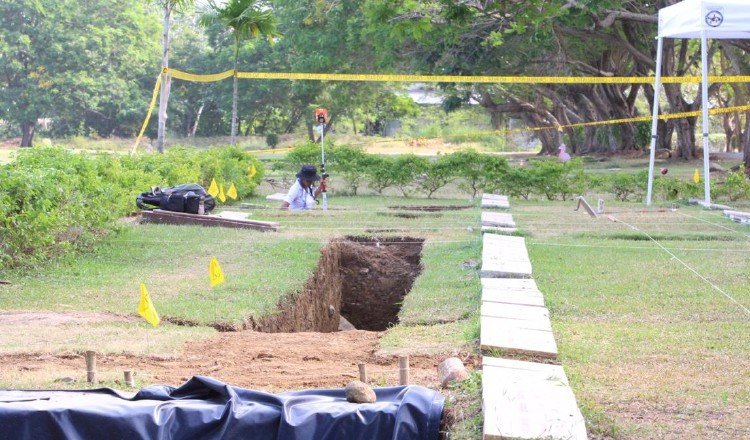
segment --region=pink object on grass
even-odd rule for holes
[[[562,162],[566,162],[570,160],[571,156],[566,152],[566,148],[565,144],[561,144],[559,148],[560,152],[559,151],[558,157]]]

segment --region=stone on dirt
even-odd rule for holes
[[[445,388],[452,382],[461,382],[465,380],[469,377],[469,374],[461,360],[455,357],[452,357],[445,360],[438,365],[438,374],[441,382],[441,386]]]
[[[356,330],[355,326],[352,324],[342,316],[340,316],[340,320],[338,330],[341,331],[347,331]]]
[[[346,396],[347,401],[354,403],[376,403],[376,395],[372,387],[363,382],[355,380],[348,383],[345,388]]]

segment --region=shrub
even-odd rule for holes
[[[450,161],[456,176],[461,178],[458,187],[472,194],[472,198],[476,197],[477,192],[481,189],[489,191],[493,190],[497,183],[504,178],[508,171],[508,166],[507,161],[503,158],[498,156],[481,154],[472,149],[460,151],[449,155]]]
[[[368,185],[380,195],[385,189],[395,185],[395,175],[394,171],[395,165],[395,159],[388,156],[376,156],[371,157],[371,162],[365,174]]]
[[[341,176],[346,180],[353,195],[357,194],[358,189],[366,178],[370,167],[372,166],[374,156],[366,153],[360,149],[349,147],[336,147],[332,152],[332,160],[334,160],[334,164],[330,169],[337,174]]]
[[[296,146],[289,152],[285,156],[283,162],[285,170],[297,172],[300,168],[304,164],[319,165],[321,161],[321,148],[320,144],[312,142],[308,142],[304,144]],[[331,166],[333,162],[332,153],[333,147],[326,144],[326,152],[327,166]]]
[[[435,161],[429,162],[420,182],[420,188],[426,193],[428,198],[432,198],[432,196],[436,191],[445,186],[458,177],[452,155],[444,155],[437,158]]]
[[[616,198],[621,201],[628,201],[630,196],[643,194],[646,189],[648,177],[648,171],[644,170],[635,174],[631,173],[615,173],[605,180],[607,181],[606,189],[613,193]]]
[[[266,143],[270,148],[274,148],[278,145],[279,141],[279,138],[278,134],[274,133],[270,133],[266,135]]]
[[[531,185],[534,192],[545,195],[548,200],[555,200],[559,196],[562,200],[566,200],[576,194],[581,194],[585,191],[587,186],[585,174],[580,159],[576,158],[567,162],[561,162],[555,159],[544,159],[531,161],[530,175]]]
[[[115,228],[115,220],[135,209],[135,196],[153,186],[161,186],[197,182],[207,185],[213,177],[225,184],[234,183],[240,197],[249,195],[255,189],[263,174],[261,163],[254,157],[236,148],[219,148],[205,151],[174,149],[163,155],[148,154],[130,157],[121,157],[104,154],[95,155],[79,154],[57,148],[35,148],[22,151],[14,163],[0,167],[0,264],[11,267],[32,264],[70,250],[87,246],[97,237]],[[250,178],[249,171],[253,165],[257,173]]]
[[[523,167],[511,167],[508,171],[504,178],[497,187],[500,192],[504,192],[513,197],[521,197],[527,201],[535,185],[534,180],[535,176],[531,172],[529,168]]]
[[[737,200],[750,198],[750,182],[746,177],[744,166],[741,166],[739,170],[734,172],[730,172],[727,177],[723,189],[723,191],[729,199],[731,201],[737,201]]]
[[[697,184],[692,181],[688,182],[677,178],[665,177],[654,178],[654,195],[668,201],[675,201],[681,199],[698,196],[702,190],[700,183]]]
[[[404,196],[409,196],[411,189],[415,186],[421,186],[421,182],[430,165],[429,161],[425,158],[411,154],[407,154],[399,157],[393,162],[392,171],[393,175],[392,178],[394,186],[398,187]]]

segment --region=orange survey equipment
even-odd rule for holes
[[[315,121],[318,123],[327,123],[329,119],[328,110],[325,108],[316,108],[314,113],[315,115]]]

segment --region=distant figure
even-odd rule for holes
[[[281,208],[286,210],[295,211],[310,210],[315,206],[317,197],[326,189],[326,180],[323,178],[319,187],[315,188],[314,183],[321,180],[321,176],[317,175],[317,169],[311,165],[303,165],[299,173],[296,175],[297,179],[282,203]]]
[[[570,160],[571,156],[566,152],[566,146],[564,143],[559,146],[560,153],[559,151],[558,157],[562,162],[566,162]]]

